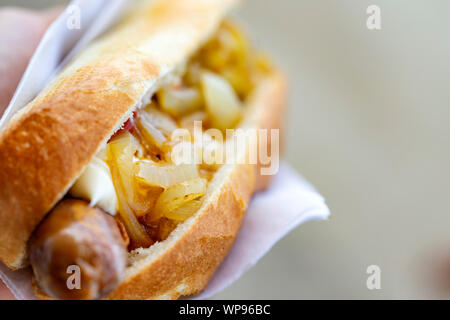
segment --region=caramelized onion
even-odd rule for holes
[[[129,132],[125,132],[112,140],[108,145],[107,152],[112,178],[118,199],[119,214],[126,228],[131,241],[132,248],[145,247],[149,247],[153,242],[143,227],[136,218],[134,211],[130,205],[133,201],[134,195],[133,172],[133,164],[134,156],[138,149],[139,143]]]
[[[151,104],[142,110],[139,114],[140,117],[144,117],[146,119],[157,129],[161,132],[167,137],[170,137],[173,131],[177,129],[178,127],[175,121],[167,114],[162,112],[157,109]]]
[[[161,166],[150,160],[138,160],[136,163],[136,177],[141,182],[148,185],[166,188],[179,183],[199,177],[199,173],[197,165],[193,164],[167,165],[163,165]]]
[[[203,102],[200,91],[196,88],[174,87],[165,87],[157,92],[157,97],[162,109],[173,116],[177,117],[182,116],[200,109],[203,105]]]
[[[146,114],[142,114],[137,121],[137,127],[140,133],[148,144],[151,146],[154,146],[159,149],[162,149],[164,143],[167,142],[167,138],[165,136],[154,124],[152,120],[148,117],[144,116]]]
[[[205,99],[207,111],[211,117],[213,127],[217,128],[224,131],[228,128],[233,128],[240,119],[242,115],[241,104],[236,94],[230,84],[222,77],[213,73],[207,72],[202,75],[202,88]]]
[[[165,214],[165,217],[177,221],[182,222],[193,215],[194,214],[199,210],[202,204],[202,200],[196,199],[198,200],[194,200],[190,201],[183,205],[171,211],[167,211]]]
[[[173,211],[178,209],[186,204],[191,201],[199,198],[205,194],[207,184],[207,180],[202,178],[196,178],[198,179],[189,180],[172,186],[166,189],[161,195],[158,199],[152,211],[150,216],[150,220],[156,220],[162,217],[169,215],[170,216]],[[176,212],[172,216],[176,216]]]

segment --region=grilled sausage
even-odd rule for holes
[[[88,203],[82,200],[68,199],[61,202],[54,208],[35,231],[29,243],[30,255],[30,260],[36,282],[41,290],[50,297],[61,299],[98,299],[110,293],[118,284],[125,270],[127,262],[127,255],[126,242],[116,221],[113,217],[97,208],[90,207]]]

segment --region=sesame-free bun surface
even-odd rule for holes
[[[100,148],[141,103],[146,101],[162,82],[166,81],[175,68],[184,62],[212,33],[235,0],[160,0],[146,2],[125,19],[118,28],[90,46],[78,57],[31,102],[13,118],[6,128],[0,132],[0,260],[13,269],[21,268],[27,264],[27,242],[32,232],[49,211],[66,193],[73,183]]]

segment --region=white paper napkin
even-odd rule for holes
[[[322,196],[305,180],[284,162],[269,189],[254,196],[246,213],[241,230],[228,256],[217,271],[205,291],[192,299],[204,299],[210,297],[224,289],[236,280],[270,250],[273,245],[295,227],[311,219],[327,219],[329,211]],[[9,120],[12,115],[31,101],[65,63],[97,36],[106,30],[120,18],[130,1],[122,0],[97,0],[93,1],[77,0],[70,3],[79,7],[81,15],[81,29],[67,29],[67,20],[72,13],[67,10],[51,25],[37,48],[8,108],[0,122],[0,128]],[[12,271],[0,263],[0,277],[10,289],[17,299],[36,299],[30,287],[31,275],[30,269]]]
[[[271,249],[273,245],[299,225],[313,219],[326,220],[330,213],[323,197],[316,191],[312,185],[299,175],[287,163],[282,163],[280,170],[267,190],[256,194],[252,199],[246,213],[241,229],[229,254],[216,272],[206,289],[200,294],[192,298],[197,299],[210,298],[230,285],[249,269]]]

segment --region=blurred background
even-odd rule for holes
[[[423,1],[353,0],[248,0],[233,14],[243,23],[255,44],[270,52],[290,77],[290,106],[287,121],[287,144],[285,158],[325,196],[332,213],[329,221],[307,223],[293,231],[276,245],[259,263],[228,289],[216,297],[224,299],[363,299],[450,298],[450,41],[447,36],[450,25],[450,2],[446,0]],[[67,2],[47,0],[0,0],[0,6],[19,6],[40,8]],[[368,30],[366,8],[373,3],[381,8],[381,30]],[[369,265],[378,265],[381,270],[381,290],[368,290],[366,269]]]

